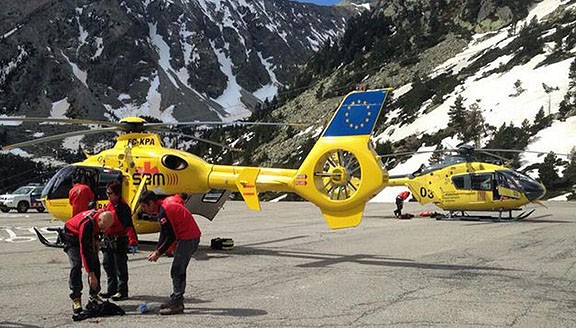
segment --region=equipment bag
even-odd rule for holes
[[[211,239],[211,247],[212,249],[221,250],[232,250],[234,245],[234,243],[233,239],[229,238],[224,238],[216,237],[218,238]]]

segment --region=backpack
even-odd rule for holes
[[[73,321],[79,321],[95,317],[102,317],[118,315],[124,315],[125,311],[121,307],[116,304],[107,300],[101,303],[93,302],[88,303],[85,310],[80,313],[76,314],[72,316]]]

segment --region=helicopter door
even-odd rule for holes
[[[106,192],[106,187],[109,182],[116,180],[122,183],[122,172],[117,170],[102,168],[98,168],[96,183],[95,193],[97,204],[97,209],[103,208],[109,203],[108,196]]]
[[[203,194],[190,194],[185,204],[186,208],[193,214],[198,215],[205,217],[209,220],[212,221],[216,214],[220,211],[224,204],[229,198],[231,191],[227,190],[211,190],[207,193]]]
[[[496,188],[498,196],[499,194],[499,199],[494,199],[503,201],[510,199],[515,199],[513,200],[519,199],[520,196],[518,191],[519,187],[514,180],[508,177],[501,172],[496,172],[496,183],[497,187]]]
[[[138,206],[138,201],[140,197],[140,196],[143,192],[147,191],[147,187],[146,186],[148,182],[148,179],[142,179],[136,191],[136,192],[131,200],[129,200],[129,205],[131,210],[133,214],[134,215]]]

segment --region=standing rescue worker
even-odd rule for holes
[[[79,213],[90,209],[90,202],[94,200],[95,197],[93,192],[89,186],[87,185],[76,176],[73,181],[73,186],[69,192],[69,202],[72,207],[72,217]]]
[[[160,310],[160,314],[167,315],[183,313],[184,307],[184,296],[186,284],[186,270],[193,253],[197,250],[200,240],[201,232],[192,215],[183,205],[177,203],[163,202],[159,200],[156,194],[152,191],[145,191],[139,199],[139,204],[144,212],[151,215],[156,213],[161,227],[159,239],[156,250],[148,255],[148,260],[154,262],[165,252],[174,241],[176,241],[176,247],[173,262],[171,268],[171,275],[173,287],[173,292],[170,297],[169,301],[161,305]]]
[[[402,218],[402,214],[403,204],[404,200],[405,200],[410,196],[410,192],[408,191],[404,191],[397,195],[395,202],[397,208],[396,209],[394,212],[395,216],[398,218]]]
[[[168,203],[172,202],[180,204],[184,206],[188,198],[188,194],[186,193],[179,193],[166,197],[163,202],[164,203]],[[176,244],[174,241],[166,251],[165,254],[168,257],[173,257],[175,252]]]
[[[68,255],[71,268],[69,276],[69,287],[71,291],[70,297],[73,302],[73,312],[78,315],[82,310],[81,294],[83,288],[82,279],[82,266],[88,274],[88,283],[90,288],[89,297],[89,301],[101,301],[97,294],[100,290],[100,263],[98,255],[98,241],[99,233],[110,227],[113,223],[113,213],[109,211],[105,211],[101,212],[93,210],[89,210],[77,214],[67,221],[64,228],[65,240],[66,245],[64,250]]]
[[[138,242],[135,230],[132,221],[132,217],[130,208],[124,201],[121,196],[121,185],[119,181],[115,180],[108,183],[106,187],[106,192],[109,202],[106,207],[106,211],[111,211],[114,215],[114,222],[111,227],[105,230],[101,245],[101,249],[103,254],[103,266],[107,276],[107,292],[99,295],[105,298],[111,298],[116,301],[123,300],[128,298],[128,251],[135,253],[137,249]]]

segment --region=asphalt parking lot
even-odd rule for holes
[[[184,326],[209,327],[576,327],[576,203],[548,202],[524,221],[500,223],[489,221],[438,221],[428,218],[397,220],[392,217],[393,204],[368,204],[363,223],[354,229],[329,230],[317,208],[307,203],[264,203],[262,212],[248,211],[242,202],[229,202],[213,222],[198,218],[203,234],[200,248],[189,267],[185,314],[167,317],[154,314],[138,314],[138,304],[147,303],[153,310],[171,293],[170,258],[161,258],[156,264],[146,261],[147,250],[129,256],[130,282],[130,299],[118,303],[128,313],[124,316],[91,319],[73,323],[67,286],[68,264],[66,255],[59,249],[42,246],[31,232],[32,227],[62,226],[62,222],[51,222],[48,214],[33,213],[0,213],[0,327],[165,327]],[[230,251],[210,250],[210,238],[229,237],[235,240],[235,248]],[[404,207],[408,212],[417,213],[423,209],[419,204],[409,203]],[[155,241],[158,235],[140,235],[141,240]]]

